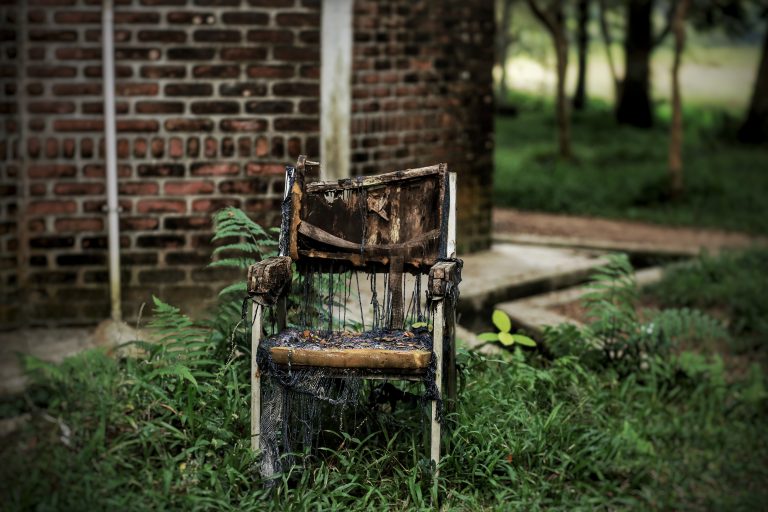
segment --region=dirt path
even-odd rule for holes
[[[650,250],[655,249],[666,249],[660,252],[669,252],[698,253],[702,248],[714,252],[723,248],[742,247],[753,245],[768,245],[768,238],[717,230],[661,226],[647,223],[576,216],[529,212],[502,208],[495,208],[493,212],[493,222],[494,234],[501,239],[543,243],[566,244],[570,241],[575,245],[610,248],[614,247],[618,249],[625,245],[629,249],[646,247]]]

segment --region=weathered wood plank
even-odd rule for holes
[[[272,357],[276,364],[318,367],[343,368],[392,369],[419,369],[428,367],[431,357],[431,352],[424,350],[409,350],[365,349],[325,349],[321,350],[279,346],[269,349]]]
[[[338,237],[322,229],[307,222],[300,222],[298,229],[299,233],[325,244],[330,245],[344,249],[380,255],[387,254],[404,249],[415,247],[431,240],[437,239],[440,231],[436,229],[402,243],[396,243],[384,245],[375,244],[370,245],[351,242]]]
[[[336,181],[320,181],[307,184],[306,189],[307,193],[313,193],[357,189],[389,184],[393,182],[438,174],[440,171],[440,165],[434,165],[425,167],[397,171],[370,176],[354,178],[350,178]]]

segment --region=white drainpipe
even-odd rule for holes
[[[114,86],[114,55],[113,4],[112,0],[104,0],[102,7],[102,40],[103,50],[102,54],[104,113],[104,123],[107,193],[108,237],[110,294],[111,300],[111,318],[115,321],[121,321],[120,246],[118,193],[117,176],[116,132]]]

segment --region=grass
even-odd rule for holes
[[[763,234],[768,233],[768,151],[739,145],[730,139],[737,121],[723,113],[699,108],[685,110],[686,130],[684,152],[686,192],[679,201],[670,202],[666,194],[668,136],[665,118],[669,114],[660,109],[658,127],[647,131],[617,126],[607,105],[594,101],[589,111],[573,115],[573,133],[575,160],[568,162],[555,158],[555,126],[552,108],[548,101],[530,96],[516,96],[512,103],[520,107],[519,116],[512,118],[497,117],[494,188],[495,205],[550,212],[579,214],[648,221],[662,224],[709,227]]]
[[[242,510],[432,510],[435,502],[429,470],[423,461],[423,415],[417,406],[400,406],[388,413],[361,409],[357,430],[336,434],[303,466],[282,477],[269,489],[259,477],[257,459],[248,449],[248,332],[233,327],[240,314],[236,302],[222,308],[207,326],[194,326],[174,308],[158,302],[155,326],[166,338],[142,357],[111,357],[100,351],[85,352],[57,365],[29,361],[35,384],[24,397],[0,409],[5,416],[29,411],[33,420],[0,447],[3,508],[8,510],[191,509]],[[763,374],[758,366],[738,378],[729,378],[717,353],[681,351],[665,341],[650,357],[629,364],[587,348],[589,338],[606,336],[629,343],[657,338],[650,328],[626,316],[627,305],[611,298],[592,297],[600,321],[584,333],[565,327],[548,331],[541,350],[514,350],[492,359],[462,350],[459,357],[463,372],[459,404],[449,436],[451,448],[441,467],[439,499],[446,510],[757,509],[768,499],[768,443],[763,433],[768,407]],[[635,296],[629,287],[617,297]]]
[[[755,248],[747,251],[728,253],[717,256],[703,255],[692,261],[676,265],[668,268],[661,282],[649,289],[647,294],[664,307],[689,307],[712,311],[724,315],[739,344],[737,352],[748,353],[761,352],[768,341],[768,252],[766,248]]]

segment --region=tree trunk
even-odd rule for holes
[[[672,120],[670,128],[669,158],[668,165],[670,184],[670,195],[674,200],[682,195],[684,187],[683,176],[683,162],[682,155],[683,129],[681,96],[679,80],[679,74],[683,50],[685,43],[685,19],[690,0],[681,0],[676,7],[672,24],[672,30],[674,34],[674,56],[672,68]]]
[[[558,130],[558,135],[559,157],[566,159],[572,158],[570,125],[570,117],[569,106],[566,91],[566,76],[568,60],[568,44],[565,32],[565,27],[564,22],[559,25],[560,29],[553,34],[556,50],[557,81],[556,102],[556,111]]]
[[[573,100],[573,106],[575,110],[583,110],[586,104],[586,87],[587,61],[589,41],[589,17],[590,0],[578,0],[577,13],[578,28],[577,33],[578,61],[577,83]]]
[[[743,142],[748,143],[759,144],[768,142],[768,24],[767,22],[759,68],[750,104],[746,118],[738,133],[738,138]]]
[[[613,40],[607,18],[607,9],[606,0],[599,0],[599,22],[606,53],[609,70],[614,88],[614,100],[617,106],[621,95],[621,83],[618,77],[612,51]]]
[[[509,47],[512,39],[509,33],[509,27],[511,20],[512,6],[513,0],[501,0],[500,5],[501,10],[500,15],[499,24],[497,28],[497,42],[496,55],[497,63],[500,67],[501,74],[498,88],[497,97],[500,105],[506,104],[508,92],[506,63],[508,57]]]
[[[641,128],[650,128],[653,124],[652,105],[650,95],[650,59],[653,47],[652,24],[653,0],[628,0],[627,30],[625,44],[625,75],[616,115],[618,122]]]

